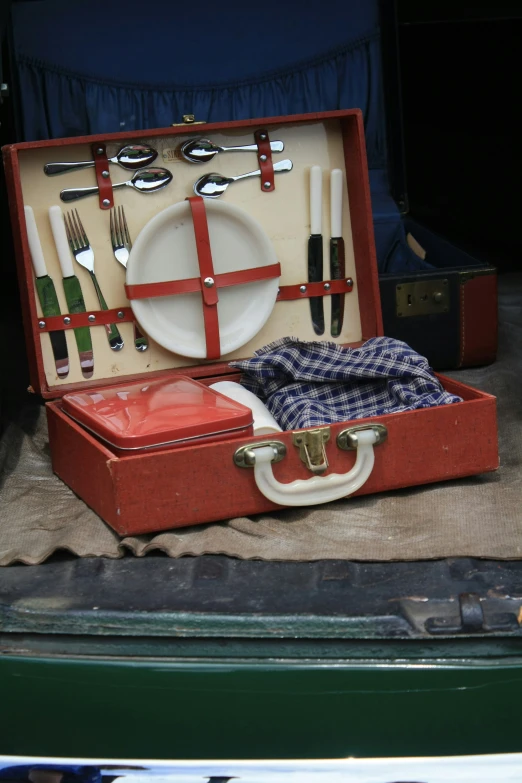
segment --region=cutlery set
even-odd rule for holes
[[[308,243],[308,276],[309,282],[320,282],[324,279],[323,272],[322,198],[322,169],[318,166],[312,166],[310,172],[310,211],[311,233]],[[330,280],[342,280],[345,275],[345,258],[344,241],[342,237],[342,204],[343,182],[342,171],[338,169],[333,169],[330,176],[330,224],[331,229],[330,250]],[[331,294],[331,337],[340,337],[343,323],[344,307],[344,294]],[[325,329],[323,305],[323,297],[310,297],[310,305],[312,322],[315,333],[319,335],[324,334]]]
[[[132,243],[123,207],[119,206],[114,210],[110,210],[110,227],[111,241],[114,255],[117,261],[126,269],[132,247]],[[134,340],[136,350],[145,351],[148,347],[148,340],[146,336],[142,334],[138,326],[134,323]],[[112,213],[115,212],[114,218]]]
[[[64,213],[59,206],[49,207],[49,218],[62,274],[63,287],[69,314],[86,313],[80,282],[74,273],[72,258],[89,273],[101,310],[109,310],[96,276],[94,251],[77,209]],[[170,170],[153,165],[159,153],[151,147],[140,144],[130,144],[121,147],[108,163],[133,173],[130,179],[112,184],[113,189],[128,187],[142,193],[153,193],[168,186],[174,177]],[[322,188],[323,173],[319,165],[310,168],[310,216],[311,232],[308,242],[308,282],[315,283],[323,281]],[[36,277],[36,287],[44,316],[61,315],[54,285],[47,271],[32,208],[25,207],[29,246]],[[344,245],[342,234],[342,171],[335,168],[331,173],[331,209],[330,280],[340,280],[345,276]],[[178,155],[181,160],[193,164],[207,164],[218,154],[251,152],[258,153],[262,166],[267,156],[259,153],[258,145],[221,146],[205,138],[187,140],[179,147]],[[109,228],[112,250],[116,260],[126,270],[132,246],[132,242],[123,206],[111,208]],[[261,168],[234,176],[226,176],[212,172],[199,177],[193,185],[194,193],[206,199],[216,199],[222,196],[230,185],[244,179],[263,176]],[[74,330],[83,378],[91,378],[95,369],[90,326],[78,326]],[[63,379],[69,374],[69,361],[65,331],[49,331],[57,375]],[[43,173],[51,177],[95,166],[95,160],[69,162],[54,162],[45,164]],[[331,297],[331,336],[338,337],[342,332],[345,294],[333,293]],[[309,298],[313,329],[317,335],[324,335],[325,325],[322,296],[314,296]],[[68,203],[99,192],[97,187],[64,188],[60,193],[61,201]],[[117,325],[113,323],[104,326],[111,351],[120,351],[125,345]],[[148,339],[134,322],[134,346],[137,351],[145,351],[149,346]],[[290,159],[273,162],[274,173],[290,172],[294,166]],[[284,142],[270,141],[270,152],[278,154],[284,152]],[[325,282],[325,290],[331,287]]]
[[[80,282],[74,273],[72,258],[89,272],[101,310],[109,310],[94,270],[94,252],[78,212],[75,208],[64,215],[61,208],[55,205],[49,208],[49,219],[62,274],[62,281],[68,312],[72,314],[85,313],[86,309]],[[44,318],[61,314],[54,283],[48,274],[32,206],[24,206],[30,253],[35,273],[36,287]],[[121,206],[110,212],[110,234],[114,257],[125,269],[132,245],[124,210]],[[83,378],[91,378],[94,371],[93,349],[89,326],[80,326],[73,329],[78,350]],[[64,331],[56,330],[49,333],[58,378],[66,378],[70,370],[67,344]],[[124,348],[124,342],[116,324],[106,324],[105,328],[109,346],[114,352]],[[148,340],[134,324],[134,342],[136,350],[143,351],[148,348]]]
[[[173,179],[172,173],[165,168],[149,166],[156,160],[158,152],[150,147],[142,145],[126,145],[120,149],[114,157],[108,159],[109,163],[117,165],[124,169],[135,172],[131,179],[123,182],[113,183],[112,188],[130,187],[141,193],[151,193],[166,187]],[[229,147],[220,146],[206,139],[187,140],[180,148],[180,155],[186,161],[192,163],[207,163],[219,153],[230,152],[258,152],[258,144]],[[261,169],[232,177],[228,177],[215,173],[205,175],[197,180],[193,187],[195,194],[206,198],[217,198],[223,194],[231,183],[251,177],[261,176]],[[72,162],[57,162],[44,164],[44,173],[48,176],[54,176],[95,166],[95,160]],[[61,201],[69,202],[98,193],[99,187],[64,188],[60,193]],[[283,160],[273,165],[274,172],[287,172],[293,170],[292,160]],[[280,141],[272,141],[269,146],[272,152],[279,153],[284,150],[284,143]],[[103,174],[108,177],[108,172]]]

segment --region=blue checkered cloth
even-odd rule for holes
[[[358,348],[350,349],[328,342],[303,342],[291,337],[285,337],[258,350],[251,359],[231,362],[231,366],[242,371],[241,384],[261,399],[284,430],[311,427],[349,420],[460,402],[461,398],[446,392],[431,370],[427,360],[403,342],[387,337],[372,338]]]

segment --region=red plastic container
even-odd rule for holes
[[[253,417],[250,409],[187,377],[178,376],[162,380],[120,385],[103,389],[65,394],[62,401],[63,411],[73,419],[112,447],[116,453],[131,453],[168,447],[179,447],[212,441],[217,439],[249,436],[253,434]]]

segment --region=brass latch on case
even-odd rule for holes
[[[293,444],[299,448],[300,458],[311,472],[315,474],[322,474],[328,469],[328,462],[325,448],[325,444],[330,438],[330,427],[325,427],[320,429],[301,431],[293,434]]]
[[[183,121],[180,123],[173,123],[170,127],[176,127],[184,125],[193,125],[206,124],[205,121],[196,121],[195,115],[191,114],[184,114],[182,118]]]
[[[396,286],[396,317],[407,317],[440,313],[445,313],[449,311],[449,285],[447,279],[419,281],[409,283],[402,283]]]

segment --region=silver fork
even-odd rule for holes
[[[132,247],[132,243],[123,207],[119,206],[110,210],[110,229],[111,241],[114,255],[117,261],[126,269],[127,264]],[[136,350],[143,351],[147,350],[149,344],[146,336],[142,334],[136,323],[134,325],[134,341]]]
[[[94,272],[94,252],[90,244],[76,209],[69,213],[65,213],[64,219],[67,237],[71,250],[77,262],[89,272],[96,291],[100,306],[103,311],[109,309],[106,303]],[[123,348],[124,342],[115,324],[106,324],[105,326],[110,348],[116,351]]]

